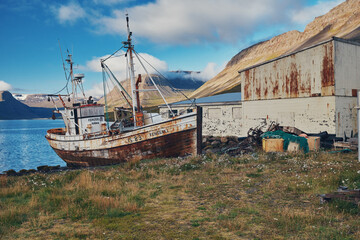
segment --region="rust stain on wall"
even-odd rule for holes
[[[333,48],[331,44],[328,51],[328,47],[326,46],[324,46],[324,50],[325,52],[322,63],[321,80],[322,87],[334,86],[334,72],[333,53]]]
[[[299,85],[298,87],[299,81],[299,74],[297,70],[297,67],[295,63],[292,63],[291,65],[290,82],[290,97],[298,97]]]
[[[266,77],[265,76],[265,80],[264,83],[265,81],[264,97],[267,98],[268,94],[268,81]],[[270,78],[270,82],[271,84],[271,80]]]
[[[321,95],[324,96],[335,95],[335,91],[334,86],[335,82],[334,75],[334,71],[333,50],[333,45],[324,45],[323,47],[325,53],[323,57],[322,63],[321,78]]]
[[[274,98],[278,98],[279,94],[279,81],[275,81],[273,89],[272,93],[273,91],[273,96]]]
[[[248,100],[250,96],[249,95],[250,78],[250,70],[246,70],[248,71],[245,71],[244,88],[244,99],[247,99]]]

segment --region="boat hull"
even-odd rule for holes
[[[69,167],[86,166],[99,166],[116,164],[124,162],[155,158],[160,157],[174,157],[201,154],[201,109],[195,113],[171,119],[161,123],[155,124],[137,129],[130,132],[110,135],[106,134],[88,139],[85,135],[76,137],[59,134],[60,129],[52,129],[48,131],[46,138],[58,156],[64,160]]]

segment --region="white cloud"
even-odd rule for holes
[[[318,1],[315,5],[303,8],[292,12],[292,21],[299,24],[306,24],[311,22],[314,18],[325,14],[333,8],[338,5],[345,1],[346,0],[331,0],[329,1]]]
[[[103,96],[104,94],[103,85],[102,81],[101,83],[94,84],[90,90],[85,91],[86,96],[91,96],[99,98]]]
[[[12,89],[12,86],[9,84],[5,82],[0,80],[0,91],[8,91]]]
[[[129,70],[127,70],[126,58],[123,56],[125,52],[121,50],[117,55],[122,55],[119,57],[110,58],[105,61],[106,64],[116,77],[118,81],[122,81],[129,78]],[[162,61],[155,57],[145,53],[139,53],[141,60],[145,66],[149,74],[157,73],[155,71],[163,72],[168,71],[168,66],[166,62]],[[95,57],[91,60],[86,62],[86,66],[80,66],[80,69],[85,70],[96,72],[101,72],[102,70],[100,62],[100,59],[106,59],[109,55],[99,57]],[[86,96],[93,96],[98,97],[103,96],[103,83],[94,84],[90,90],[86,91]],[[135,74],[146,74],[145,70],[144,70],[135,56],[134,57],[134,62]],[[155,70],[146,63],[143,59],[150,63],[156,70]],[[108,84],[112,83],[109,80]],[[114,86],[110,86],[111,89]]]
[[[280,13],[287,10],[296,8],[302,4],[295,0],[254,0],[250,1],[232,0],[199,0],[195,1],[191,0],[158,0],[155,2],[144,5],[140,5],[127,9],[130,17],[130,26],[136,36],[145,37],[155,42],[161,43],[182,44],[201,43],[205,41],[210,42],[220,42],[222,41],[233,42],[237,41],[241,37],[255,32],[257,27],[286,22],[290,16]],[[105,33],[126,33],[125,14],[125,10],[114,10],[112,16],[105,16],[93,21],[98,27],[100,32]]]
[[[126,3],[134,0],[94,0],[92,1],[96,4],[105,5],[112,5]]]
[[[65,23],[73,23],[77,21],[77,20],[85,17],[86,15],[85,10],[78,4],[74,2],[71,2],[67,5],[62,5],[57,8],[53,8],[53,11],[56,15],[60,23],[64,24]]]
[[[114,74],[115,74],[119,81],[123,80],[127,78],[128,71],[127,67],[126,58],[123,56],[111,58],[105,61],[106,64]],[[147,70],[151,74],[157,72],[146,63],[143,59],[150,63],[156,70],[160,72],[167,71],[168,67],[167,63],[151,55],[144,53],[139,53],[140,58]],[[91,60],[86,62],[86,67],[81,67],[94,72],[102,72],[100,61],[100,59],[106,59],[109,55],[99,57],[95,57]],[[144,70],[136,57],[134,57],[134,68],[136,74],[146,74],[145,70]],[[125,52],[120,50],[119,55],[123,55]]]
[[[205,82],[216,76],[225,66],[225,62],[222,66],[219,66],[215,63],[210,62],[207,65],[202,71],[198,72],[193,72],[189,75],[191,76],[184,76],[187,77],[200,80]]]

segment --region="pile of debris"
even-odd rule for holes
[[[353,203],[358,205],[360,202],[360,189],[348,190],[348,188],[344,186],[340,186],[336,192],[331,193],[327,194],[323,194],[319,195],[320,197],[320,201],[322,204],[325,203],[338,200],[349,202]]]
[[[262,148],[266,151],[269,151],[263,145],[275,139],[283,139],[282,145],[279,147],[279,151],[304,151],[305,153],[309,151],[318,150],[321,148],[328,149],[335,147],[345,147],[351,149],[357,149],[357,138],[353,137],[349,138],[345,138],[344,142],[342,138],[338,138],[334,135],[329,134],[325,131],[318,134],[308,134],[294,127],[286,126],[281,126],[275,122],[270,122],[270,125],[264,120],[259,126],[249,129],[247,138],[225,137],[203,136],[203,153],[210,153],[208,152],[223,154],[228,154],[234,156],[253,152]]]
[[[203,141],[202,145],[203,153],[210,153],[208,152],[217,153],[221,153],[221,150],[225,148],[230,148],[238,146],[238,145],[242,140],[241,138],[233,137],[223,137],[207,136],[203,136]]]
[[[245,154],[253,152],[261,148],[262,142],[261,135],[269,131],[274,131],[279,129],[279,125],[272,121],[268,127],[265,121],[262,124],[254,128],[249,129],[247,138],[228,137],[224,137],[204,136],[203,139],[203,153],[208,153],[210,152],[215,153],[228,154],[232,156]]]

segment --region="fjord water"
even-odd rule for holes
[[[46,132],[49,129],[53,128],[64,127],[64,124],[62,120],[55,120],[43,119],[41,120],[0,120],[0,173],[12,169],[16,171],[23,169],[35,169],[39,166],[44,165],[54,166],[57,165],[66,166],[65,162],[60,159],[50,146],[45,138]]]

